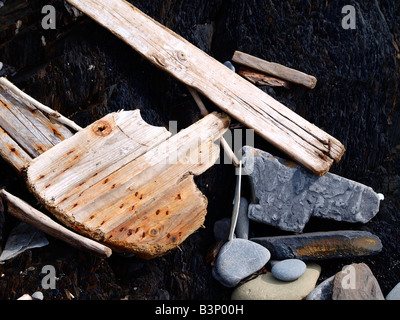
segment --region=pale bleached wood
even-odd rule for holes
[[[315,174],[322,175],[328,171],[334,161],[339,161],[344,152],[344,147],[339,141],[314,125],[310,123],[250,83],[210,56],[170,30],[155,21],[124,0],[107,1],[103,0],[90,0],[86,1],[68,0],[70,4],[76,7],[120,38],[154,64],[189,86],[195,89],[207,97],[224,111],[254,130],[273,145],[284,152],[293,159]]]
[[[173,136],[164,128],[150,126],[141,119],[139,110],[110,114],[77,133],[32,161],[26,171],[28,187],[37,198],[60,220],[66,225],[119,251],[133,252],[145,258],[150,258],[164,254],[178,245],[203,224],[207,206],[207,200],[197,188],[193,180],[193,175],[199,175],[213,165],[219,156],[219,146],[213,142],[218,140],[229,127],[230,119],[225,115],[213,113]]]
[[[22,171],[29,163],[33,159],[0,127],[0,156],[16,170],[17,172],[22,173]]]
[[[227,141],[226,141],[224,137],[221,137],[220,141],[221,145],[231,161],[235,167],[239,167],[239,161],[237,157],[234,153]],[[190,93],[194,99],[203,117],[209,114],[208,110],[207,109],[201,99],[201,98],[197,92],[197,91],[192,88],[188,87],[188,89]]]
[[[4,77],[0,77],[0,84],[6,87],[15,94],[34,106],[34,107],[55,119],[59,122],[77,131],[83,129],[71,120],[65,117],[58,112],[44,105],[27,94],[25,93]]]
[[[231,60],[240,64],[266,73],[277,77],[281,79],[313,89],[316,87],[317,79],[313,76],[309,75],[305,73],[282,65],[277,63],[267,61],[253,56],[236,50]]]
[[[81,250],[84,250],[101,257],[110,257],[112,253],[111,249],[99,243],[75,233],[62,226],[41,212],[31,206],[27,203],[7,192],[3,188],[0,192],[0,196],[7,204],[8,212],[17,218],[35,227],[49,235],[65,242]]]
[[[26,161],[26,156],[33,158],[39,155],[65,139],[73,135],[67,128],[60,124],[51,122],[51,120],[44,116],[41,111],[29,105],[29,102],[2,83],[0,83],[0,126],[7,135],[13,142],[13,148],[18,151],[9,157],[5,153],[4,156],[10,160],[18,161],[12,165],[18,170],[22,169],[22,163],[18,160],[25,159]],[[7,148],[7,141],[4,141],[3,149]],[[13,157],[18,154],[23,158]]]

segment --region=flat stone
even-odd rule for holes
[[[336,276],[331,276],[331,277],[327,279],[322,282],[312,291],[309,294],[306,298],[306,300],[332,300],[333,281],[335,277]]]
[[[279,262],[272,267],[271,272],[273,276],[279,280],[284,281],[292,281],[296,280],[301,276],[303,275],[306,270],[306,264],[302,261],[298,259],[287,259]]]
[[[372,255],[379,253],[382,249],[382,244],[379,238],[371,233],[366,231],[357,231],[350,230],[346,231],[340,231],[320,232],[308,233],[296,235],[255,238],[250,239],[264,246],[270,251],[272,259],[280,260],[296,258],[303,260],[319,260],[337,258]]]
[[[364,263],[357,264],[353,264],[344,267],[342,271],[338,272],[335,276],[333,283],[332,300],[385,300],[377,280],[368,266]]]
[[[263,274],[254,279],[249,281],[238,287],[233,292],[231,298],[233,300],[302,300],[314,289],[321,272],[321,267],[314,263],[308,263],[305,273],[301,277],[294,281],[289,282],[277,280],[271,273]]]
[[[319,177],[314,175],[297,165],[258,149],[246,145],[242,150],[242,160],[250,179],[257,203],[249,203],[249,218],[255,221],[274,226],[282,230],[297,232],[302,232],[311,216],[355,223],[367,223],[379,212],[380,196],[369,187],[354,181],[329,173]]]
[[[389,293],[386,297],[386,300],[400,300],[400,283],[398,283]]]
[[[49,243],[44,233],[32,226],[24,222],[20,222],[17,226],[13,228],[9,235],[4,249],[0,256],[0,264],[15,257],[25,251],[29,249],[38,248],[48,245]]]
[[[218,255],[214,266],[212,270],[212,276],[226,287],[234,287],[243,279],[249,276],[263,267],[267,263],[270,258],[270,252],[264,247],[254,242],[243,239],[234,239],[224,244]]]
[[[249,236],[249,228],[248,207],[248,202],[246,198],[241,196],[240,201],[239,212],[236,226],[235,230],[235,234],[237,238],[245,239],[247,240]]]

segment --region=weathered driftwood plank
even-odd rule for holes
[[[8,212],[19,219],[28,223],[48,234],[73,246],[79,249],[87,251],[101,257],[110,257],[112,253],[111,249],[103,245],[92,240],[79,235],[67,229],[51,219],[25,202],[9,193],[3,189],[4,190],[0,190],[0,197],[4,199],[7,203]]]
[[[124,0],[107,1],[103,0],[66,0],[71,4],[89,16],[119,37],[155,65],[206,96],[224,111],[250,128],[254,129],[257,133],[276,147],[282,150],[293,159],[317,175],[322,175],[328,171],[334,161],[339,161],[344,152],[344,147],[339,141],[295,113],[210,56],[170,30],[155,21]]]
[[[311,89],[315,88],[317,81],[315,77],[302,72],[282,65],[277,63],[269,62],[264,60],[245,53],[236,50],[232,58],[232,61],[243,65],[266,73],[277,77],[284,80],[297,84],[302,85]]]
[[[17,172],[21,173],[23,169],[33,158],[27,154],[4,130],[0,126],[0,156],[12,166]]]
[[[203,224],[207,206],[207,200],[197,188],[193,180],[193,175],[199,175],[215,163],[219,155],[219,147],[213,142],[222,136],[229,126],[229,117],[215,113],[211,114],[184,130],[173,136],[164,128],[150,126],[143,121],[138,110],[117,112],[110,114],[54,147],[32,161],[27,170],[27,182],[30,189],[40,201],[66,225],[98,241],[102,242],[116,250],[132,252],[145,258],[150,258],[164,254],[178,245]]]
[[[71,132],[61,124],[51,120],[35,107],[31,104],[30,100],[25,98],[18,90],[10,90],[9,81],[4,78],[0,78],[0,139],[1,141],[0,152],[3,158],[13,166],[19,173],[26,166],[31,159],[48,150],[63,140],[72,136]]]

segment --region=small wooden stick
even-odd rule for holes
[[[200,110],[201,115],[204,117],[209,114],[209,113],[196,90],[188,86],[187,87],[188,89],[195,101],[197,105]],[[221,145],[231,160],[233,164],[235,167],[239,167],[239,161],[238,159],[224,137],[220,137]]]
[[[302,85],[311,89],[315,88],[317,81],[315,77],[304,73],[294,69],[289,68],[280,64],[266,61],[264,60],[250,55],[239,51],[235,51],[232,61],[243,65],[266,73],[291,82]]]
[[[71,120],[63,116],[56,111],[44,105],[30,96],[25,93],[17,87],[4,77],[0,77],[0,84],[6,87],[14,93],[29,102],[39,110],[47,114],[51,117],[55,119],[59,122],[67,126],[68,126],[76,131],[82,130],[83,129]]]
[[[41,212],[32,207],[22,200],[14,196],[3,189],[0,192],[0,196],[7,202],[8,210],[12,215],[23,221],[28,223],[41,230],[47,234],[65,242],[79,249],[87,251],[101,257],[110,257],[112,253],[111,249],[101,244],[90,239],[86,238],[71,231],[62,226]]]

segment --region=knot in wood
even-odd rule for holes
[[[181,51],[177,51],[177,57],[180,62],[185,62],[187,61],[187,57],[185,52]]]
[[[102,120],[98,120],[100,121],[95,122],[92,127],[92,130],[96,135],[104,137],[105,136],[109,135],[112,131],[111,124],[110,126],[109,122]]]

